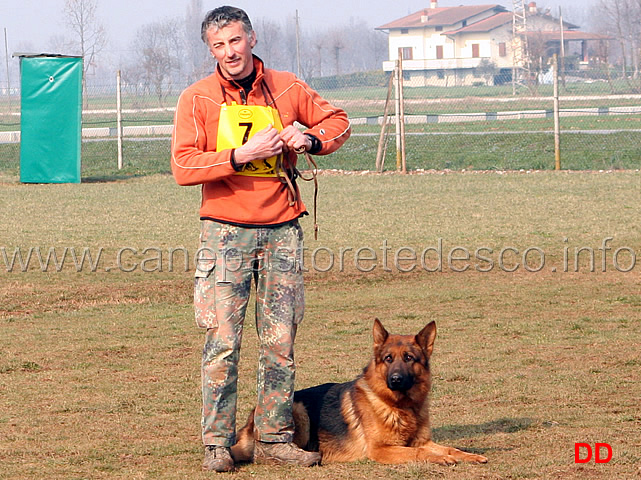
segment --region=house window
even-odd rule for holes
[[[435,29],[436,32],[441,32],[443,31],[443,27],[441,26],[436,26]]]
[[[436,48],[436,58],[439,59],[443,59],[444,57],[443,46],[441,45],[437,45]]]
[[[409,29],[407,28],[401,28],[401,29],[400,33],[404,35],[409,33]]]
[[[507,55],[506,43],[504,42],[500,42],[498,46],[499,46],[499,56],[504,57]]]
[[[480,58],[480,44],[472,44],[472,57],[475,58]]]
[[[413,58],[413,48],[411,47],[402,47],[401,50],[401,56],[403,60],[412,60]]]

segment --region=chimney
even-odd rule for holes
[[[427,9],[423,9],[423,11],[420,18],[421,23],[427,23],[428,21],[428,13]]]
[[[530,2],[528,5],[528,9],[529,13],[536,14],[537,12],[537,7],[536,2]]]
[[[438,6],[438,1],[436,0],[431,0],[430,4],[430,8],[433,9],[437,8]]]

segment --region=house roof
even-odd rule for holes
[[[442,35],[453,35],[465,33],[486,33],[505,25],[513,22],[513,14],[500,5],[496,4],[489,4],[485,5],[429,8],[423,9],[401,18],[375,28],[379,30],[386,30],[406,28],[441,27],[451,27],[480,14],[489,13],[488,17],[454,30],[444,31]],[[593,40],[609,40],[613,37],[594,33],[577,31],[578,26],[563,21],[566,30],[562,31],[564,41]],[[531,31],[527,33],[528,37],[550,41],[561,41],[561,30],[540,31]],[[558,21],[546,13],[536,12],[536,15]]]
[[[479,21],[465,27],[455,30],[444,32],[445,35],[452,35],[462,33],[483,33],[488,32],[508,23],[512,23],[513,17],[511,12],[501,12],[493,16]]]
[[[552,21],[553,22],[559,22],[559,19],[555,17],[550,14],[549,9],[548,8],[547,10],[542,12],[540,10],[535,14],[534,15],[542,17]],[[579,26],[570,23],[564,20],[563,19],[564,28],[571,29],[569,30],[575,29],[579,29]]]
[[[488,11],[505,12],[505,8],[497,4],[489,5],[427,8],[375,28],[378,30],[383,30],[405,28],[418,28],[427,26],[431,27],[442,26],[451,26],[477,15]],[[423,21],[426,16],[428,21]]]

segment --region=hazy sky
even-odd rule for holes
[[[292,17],[298,9],[302,29],[321,30],[332,23],[347,24],[351,18],[363,20],[373,28],[429,6],[430,0],[272,0],[245,0],[222,2],[204,0],[203,5],[206,10],[225,4],[238,6],[246,10],[252,19],[264,17],[275,20]],[[47,46],[54,35],[71,37],[64,24],[62,14],[64,0],[0,0],[0,42],[4,48],[4,29],[6,27],[10,54],[28,47],[39,52],[52,52]],[[99,0],[98,16],[106,28],[109,38],[109,49],[113,52],[124,50],[132,39],[138,27],[146,23],[174,16],[184,17],[188,0]],[[537,0],[539,6],[552,7],[555,14],[560,4],[563,8],[566,16],[586,9],[597,0]],[[491,4],[500,4],[512,11],[512,1],[462,0],[439,0],[439,6]]]

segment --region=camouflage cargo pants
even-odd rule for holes
[[[197,326],[207,329],[202,361],[202,437],[205,445],[230,446],[235,442],[238,365],[240,353],[244,319],[253,279],[256,293],[256,326],[260,342],[255,421],[258,437],[261,441],[274,442],[291,441],[293,436],[292,404],[295,378],[294,347],[297,324],[303,319],[304,303],[303,277],[301,264],[303,239],[302,230],[297,221],[279,227],[267,228],[246,228],[204,220],[201,225],[200,247],[195,278],[194,301]]]

